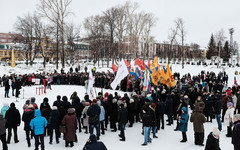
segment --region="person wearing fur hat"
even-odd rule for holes
[[[97,141],[96,135],[92,134],[91,134],[88,140],[84,146],[83,150],[107,150],[107,149],[103,142]]]
[[[227,126],[227,132],[226,136],[229,137],[233,136],[232,135],[233,118],[234,112],[233,104],[232,102],[228,102],[227,105],[228,108],[225,114],[224,119],[224,125]]]
[[[73,142],[74,142],[76,138],[75,136],[77,128],[77,119],[76,115],[74,115],[75,112],[73,108],[69,108],[67,111],[67,115],[65,115],[61,123],[66,126],[66,132],[64,133],[65,147],[68,147],[70,143],[70,147],[73,147],[74,146]]]
[[[31,146],[30,139],[30,132],[32,132],[30,125],[30,121],[34,118],[34,108],[32,104],[30,104],[30,100],[27,100],[24,105],[23,107],[24,111],[22,116],[22,120],[24,123],[24,129],[26,134],[26,138],[28,146],[29,147]],[[31,138],[33,135],[33,133],[31,133]]]
[[[220,130],[219,132],[219,130],[216,126],[211,133],[210,131],[210,134],[208,136],[205,148],[205,150],[221,150],[219,143]]]
[[[112,104],[111,104],[109,112],[110,116],[110,127],[112,130],[112,132],[116,132],[117,130],[116,124],[118,120],[117,121],[118,117],[118,110],[117,99],[113,99],[112,102]]]
[[[12,132],[12,128],[14,132],[14,139],[15,143],[18,143],[19,142],[17,132],[17,126],[20,126],[21,118],[20,114],[18,109],[16,109],[15,104],[16,103],[11,103],[10,106],[9,110],[7,110],[5,117],[6,121],[7,119],[8,127],[8,133],[7,142],[9,145],[11,138]]]
[[[206,119],[202,112],[198,110],[200,109],[197,107],[195,107],[195,109],[192,114],[190,118],[190,122],[193,122],[194,132],[195,141],[195,145],[205,146],[204,145],[203,143],[204,139],[204,125],[203,125],[206,121]]]
[[[49,144],[52,144],[53,136],[53,130],[55,130],[56,142],[58,145],[59,141],[59,137],[60,135],[59,130],[59,126],[61,122],[60,114],[57,108],[57,106],[53,106],[52,109],[52,110],[49,115],[48,124],[49,131],[50,135],[50,140]]]
[[[234,122],[234,126],[232,134],[232,143],[234,146],[234,150],[240,150],[240,114],[236,114],[235,116],[234,114],[234,120],[233,118]]]
[[[95,99],[94,98],[90,107],[89,107],[87,111],[87,115],[89,116],[89,130],[90,134],[93,134],[93,129],[96,128],[97,135],[97,139],[101,138],[100,137],[100,125],[99,116],[101,112],[101,110],[97,103],[97,100]]]

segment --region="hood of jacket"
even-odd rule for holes
[[[39,109],[36,109],[34,115],[36,117],[41,116],[41,113]]]

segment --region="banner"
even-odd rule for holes
[[[95,98],[93,89],[94,79],[92,74],[92,70],[90,70],[89,74],[88,85],[87,94],[88,94],[90,99],[93,100]]]
[[[117,86],[121,81],[123,79],[129,74],[129,72],[126,65],[124,61],[124,59],[122,59],[121,64],[120,62],[119,67],[116,75],[115,78],[111,84],[112,89],[115,90]]]
[[[117,72],[118,68],[119,67],[115,65],[113,64],[112,63],[112,68],[113,72]]]

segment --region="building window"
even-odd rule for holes
[[[13,42],[11,41],[13,40],[8,40],[9,43]]]
[[[3,35],[3,37],[6,37],[6,35]]]
[[[7,56],[7,52],[5,50],[5,56]]]
[[[0,52],[0,56],[3,56],[3,52],[1,50]]]
[[[11,35],[9,35],[9,38],[11,38]]]
[[[1,42],[6,42],[6,39],[1,39]]]

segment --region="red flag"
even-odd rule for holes
[[[127,76],[127,87],[129,90],[130,86],[129,83],[130,85],[129,80],[129,76]]]
[[[139,68],[140,66],[141,70],[145,70],[146,66],[143,60],[140,60],[140,63],[141,61]]]
[[[124,59],[123,59],[125,63],[128,68],[131,68],[131,66],[129,62],[128,62]]]
[[[137,57],[135,60],[135,65],[139,66],[140,65],[140,61]]]
[[[113,72],[117,72],[118,70],[118,66],[117,66],[113,64],[112,63],[112,68]]]

